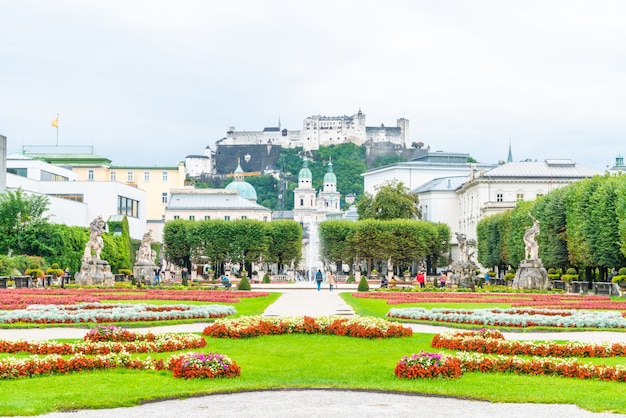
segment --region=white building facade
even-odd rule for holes
[[[18,154],[8,155],[6,160],[7,170],[7,190],[16,190],[20,188],[26,193],[44,195],[48,196],[50,203],[47,215],[52,223],[88,227],[91,221],[99,216],[103,216],[105,220],[114,215],[126,215],[128,220],[131,238],[141,239],[146,229],[146,191],[122,183],[107,181],[77,181],[77,173],[56,165],[37,160]]]
[[[468,239],[476,239],[476,228],[479,221],[487,216],[514,208],[518,201],[532,201],[558,188],[566,186],[582,179],[602,174],[600,170],[575,164],[572,160],[550,159],[542,162],[510,162],[487,171],[473,170],[466,181],[457,191],[460,209],[460,214],[458,230],[466,235]]]

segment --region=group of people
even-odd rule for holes
[[[334,287],[336,287],[337,282],[335,277],[332,271],[329,270],[326,274],[326,278],[329,284],[330,291],[332,291]],[[324,279],[323,273],[322,273],[320,269],[319,268],[315,276],[315,279],[317,286],[318,291],[322,290],[321,289],[321,285]]]
[[[420,270],[416,275],[415,280],[421,289],[425,287],[426,277],[424,271]],[[442,271],[438,282],[438,286],[442,288],[446,287],[447,281],[447,271]],[[381,279],[381,288],[388,288],[390,284],[386,276]],[[392,279],[392,287],[394,286],[393,283],[396,280]]]

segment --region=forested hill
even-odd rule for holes
[[[324,176],[327,172],[327,163],[332,160],[332,167],[337,179],[337,190],[342,194],[342,207],[346,208],[344,199],[347,194],[355,194],[357,198],[363,194],[363,179],[361,175],[367,170],[365,148],[349,143],[327,147],[323,146],[308,157],[308,166],[313,176],[313,186],[317,191],[322,189]],[[288,190],[284,191],[284,210],[292,210],[294,202],[293,191],[298,185],[298,175],[303,163],[301,148],[291,149],[282,148],[280,152],[280,156],[276,164],[276,168],[284,172]],[[279,210],[279,195],[281,191],[281,186],[278,180],[270,174],[260,176],[248,176],[245,180],[255,187],[257,194],[257,203],[274,210]],[[378,157],[371,166],[376,167],[406,160],[404,158],[392,155]],[[206,184],[205,187],[225,187],[233,178],[229,179],[221,185],[211,184]],[[199,183],[197,187],[203,187]]]

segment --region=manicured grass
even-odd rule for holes
[[[435,379],[409,380],[395,378],[393,370],[399,358],[422,350],[429,351],[432,334],[417,334],[412,337],[380,340],[370,340],[336,336],[296,334],[245,339],[208,339],[208,346],[201,351],[225,353],[242,367],[241,377],[235,379],[197,380],[174,379],[169,371],[146,371],[112,370],[4,381],[0,393],[0,415],[36,415],[58,410],[69,410],[81,408],[106,408],[135,405],[143,401],[221,392],[260,389],[291,388],[346,388],[424,393],[482,399],[495,402],[572,403],[590,411],[610,411],[626,413],[626,398],[619,395],[624,389],[624,383],[606,382],[568,378],[497,374],[467,373],[458,380]],[[593,359],[608,364],[626,364],[626,359]],[[171,354],[152,354],[152,358],[167,358]]]

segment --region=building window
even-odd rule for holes
[[[118,214],[124,215],[137,218],[139,217],[139,201],[133,199],[118,195]]]
[[[304,204],[304,199],[300,199],[300,206],[302,207]]]
[[[177,215],[174,215],[173,218],[175,220],[177,220],[181,218]]]
[[[83,202],[84,196],[83,194],[49,194],[49,196],[53,196],[59,198],[69,200],[80,202]]]
[[[189,220],[195,220],[195,216],[194,215],[190,215],[189,218]]]
[[[268,221],[268,217],[266,216],[264,216],[263,219],[264,222],[267,222]]]
[[[517,193],[516,197],[518,201],[520,201],[524,199],[524,194],[522,193]]]
[[[134,182],[134,172],[130,171],[128,171],[127,174],[127,181],[130,182]]]
[[[228,216],[224,216],[224,220],[230,221],[230,216],[226,215]]]
[[[499,202],[503,202],[503,195],[502,193],[498,193],[497,195],[496,193],[496,201]]]
[[[114,171],[110,172],[110,181],[116,181],[116,173],[117,172]]]
[[[149,182],[150,180],[150,173],[149,171],[145,171],[144,174],[144,180],[145,182]]]
[[[204,220],[209,220],[212,218],[208,215],[205,215],[204,218]]]
[[[168,193],[166,192],[162,192],[162,203],[166,204],[168,200]]]
[[[93,169],[89,169],[88,172],[88,179],[89,181],[93,181],[94,179],[94,171]]]
[[[168,173],[167,171],[163,171],[162,174],[162,180],[163,182],[167,182],[168,180]]]
[[[241,216],[241,219],[247,219],[247,216]]]
[[[6,170],[8,174],[9,173],[23,177],[27,177],[27,168],[7,168]]]
[[[40,175],[41,182],[42,181],[54,181],[56,182],[69,181],[69,178],[56,174],[43,170],[41,170]]]

